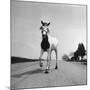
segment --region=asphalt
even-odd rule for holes
[[[11,64],[11,88],[15,88],[15,90],[17,90],[19,88],[25,89],[30,88],[48,87],[65,86],[71,86],[82,85],[86,85],[87,83],[87,66],[85,65],[81,62],[68,62],[60,60],[58,60],[58,68],[59,69],[55,70],[55,60],[52,60],[51,63],[50,71],[47,75],[45,72],[46,65],[46,61],[43,61],[43,65],[44,64],[43,68],[40,68],[39,63],[39,61],[33,62],[27,62],[19,63]]]

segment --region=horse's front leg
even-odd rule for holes
[[[49,49],[47,52],[47,64],[46,68],[45,73],[49,73],[48,72],[50,68],[50,64],[51,58],[51,53]]]
[[[41,48],[41,50],[39,59],[40,61],[40,67],[44,66],[43,65],[42,60],[42,56],[44,52]]]

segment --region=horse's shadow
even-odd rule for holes
[[[11,75],[11,77],[19,78],[25,75],[31,75],[36,74],[43,73],[43,70],[39,68],[37,69],[25,72],[19,74]]]

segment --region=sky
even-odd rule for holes
[[[12,0],[11,3],[11,56],[14,56],[27,58],[34,59],[38,59],[40,55],[40,44],[42,39],[41,34],[40,28],[41,24],[41,20],[48,22],[50,22],[50,26],[49,27],[50,31],[50,35],[54,36],[55,37],[59,40],[58,51],[58,59],[60,60],[64,54],[69,54],[77,49],[79,43],[82,42],[86,49],[86,6],[80,5],[59,4],[51,3],[29,2],[31,1],[18,1]],[[55,58],[54,51],[52,54],[52,58]],[[46,58],[46,54],[47,56],[46,52],[43,56],[43,58]]]

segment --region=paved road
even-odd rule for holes
[[[59,69],[57,70],[53,69],[55,68],[55,62],[56,61],[52,60],[51,65],[51,70],[49,74],[45,74],[44,71],[46,63],[47,62],[43,61],[44,65],[45,66],[41,69],[39,66],[39,62],[38,61],[34,62],[19,63],[13,64],[11,66],[11,87],[14,88],[26,88],[41,87],[45,87],[58,86],[62,86],[77,85],[85,85],[87,84],[86,79],[86,65],[81,64],[81,62],[72,62],[58,61]]]

